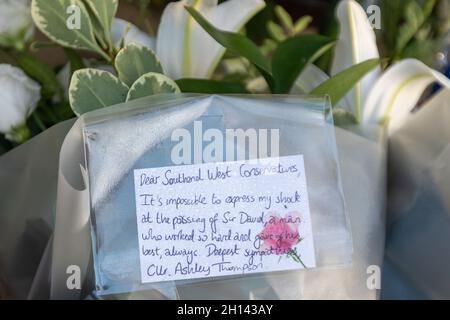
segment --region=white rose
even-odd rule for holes
[[[0,64],[0,133],[3,133],[7,139],[18,143],[22,143],[29,138],[29,131],[25,124],[28,117],[35,109],[40,98],[40,85],[30,78],[19,68],[6,64]]]
[[[128,21],[117,18],[114,18],[112,24],[111,31],[112,35],[112,39],[115,44],[119,43],[123,39],[125,45],[133,42],[149,48],[152,50],[155,50],[156,42],[155,38],[150,37],[150,36]]]
[[[13,47],[20,50],[24,49],[25,42],[31,38],[34,31],[34,26],[31,15],[30,2],[29,0],[0,0],[0,46],[9,47]]]

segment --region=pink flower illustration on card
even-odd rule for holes
[[[257,235],[262,242],[261,249],[265,250],[269,249],[277,255],[287,255],[296,261],[302,264],[306,268],[297,253],[295,247],[301,240],[299,232],[299,226],[301,221],[299,212],[288,212],[284,217],[282,217],[276,213],[269,213],[269,216],[264,225],[264,229]]]

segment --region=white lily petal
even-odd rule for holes
[[[375,124],[385,120],[389,121],[389,132],[391,133],[400,127],[416,105],[425,90],[432,82],[439,82],[442,86],[450,89],[450,80],[442,74],[430,68],[418,60],[412,59],[406,59],[390,67],[378,80],[373,87],[365,103],[365,110],[363,116],[363,123],[371,124]]]
[[[174,79],[180,78],[182,77],[183,55],[184,50],[183,50],[185,35],[185,29],[187,26],[188,17],[186,14],[184,6],[188,3],[184,0],[179,2],[173,2],[168,4],[163,12],[158,30],[156,49],[157,55],[167,75]]]
[[[149,48],[154,51],[156,46],[156,40],[152,37],[147,34],[131,23],[125,20],[117,18],[114,18],[112,23],[111,30],[111,35],[114,44],[118,43],[124,36],[124,41],[125,45],[131,43],[136,43]],[[128,32],[125,34],[126,30]]]
[[[225,51],[225,49],[203,30],[189,15],[185,8],[186,5],[191,5],[198,11],[212,24],[219,29],[236,32],[241,29],[246,22],[265,6],[264,0],[230,0],[218,5],[218,0],[184,0],[168,4],[162,16],[157,38],[157,54],[167,74],[174,79],[185,77],[209,78],[215,69]]]
[[[379,58],[379,54],[376,42],[375,34],[364,10],[355,0],[343,0],[338,4],[336,14],[338,20],[340,25],[340,34],[336,45],[334,57],[331,70],[331,75],[334,75],[354,65],[373,58]],[[355,116],[360,119],[362,111],[362,103],[366,98],[373,84],[378,77],[381,71],[379,66],[369,73],[347,94],[347,98],[351,105],[350,112],[354,112]]]
[[[237,32],[258,12],[265,7],[265,3],[263,0],[229,0],[213,8],[210,7],[209,11],[205,10],[205,17],[216,27],[222,30]],[[194,23],[192,31],[194,35],[191,44],[191,72],[193,76],[205,77],[209,78],[213,73],[226,50],[213,39],[203,30],[199,24]],[[200,51],[198,48],[202,48]]]

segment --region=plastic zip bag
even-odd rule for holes
[[[300,299],[303,288],[302,273],[315,272],[311,270],[261,273],[248,275],[142,284],[140,279],[138,235],[136,221],[133,181],[133,169],[172,166],[171,152],[174,146],[171,136],[174,130],[184,128],[194,135],[193,122],[201,121],[204,129],[213,128],[222,131],[229,129],[279,129],[279,156],[304,155],[315,253],[318,268],[343,267],[351,263],[352,247],[350,232],[340,180],[338,160],[329,103],[326,99],[288,96],[219,96],[187,95],[144,99],[115,107],[96,111],[83,116],[81,126],[84,133],[86,147],[87,171],[90,186],[91,214],[94,264],[97,292],[106,295],[145,290],[155,296],[155,292],[167,298],[175,292],[179,298],[186,299],[198,297],[209,298],[259,298],[264,291],[264,298]],[[259,156],[250,152],[244,144],[236,147],[251,159]]]

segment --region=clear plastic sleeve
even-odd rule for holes
[[[97,293],[101,295],[108,295],[132,292],[146,298],[204,298],[208,299],[231,298],[236,299],[269,298],[297,299],[302,297],[305,276],[327,269],[350,266],[352,258],[352,241],[341,182],[334,130],[329,102],[326,98],[287,96],[259,96],[182,95],[145,98],[125,104],[88,113],[80,119],[85,143],[85,151],[90,203],[94,267]],[[170,136],[175,129],[184,128],[194,135],[193,122],[200,120],[204,129],[213,128],[222,131],[229,129],[279,129],[279,157],[302,154],[304,158],[317,270],[302,270],[264,273],[203,279],[173,281],[145,284],[141,283],[133,179],[133,169],[172,166],[171,151],[174,144]],[[258,156],[247,152],[247,157],[254,158]]]

